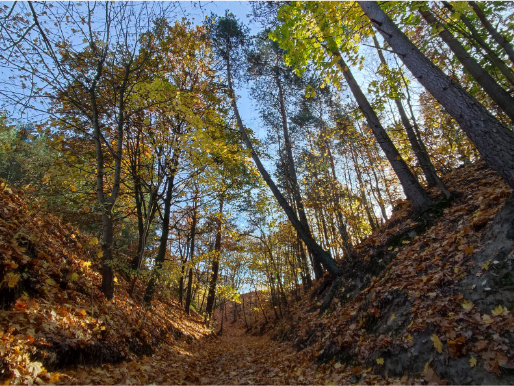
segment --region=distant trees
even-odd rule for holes
[[[342,275],[341,261],[359,258],[354,247],[391,217],[392,210],[404,195],[411,204],[414,218],[429,210],[440,194],[448,199],[453,194],[444,175],[460,164],[473,161],[479,155],[514,187],[512,112],[513,60],[511,34],[499,20],[513,9],[509,4],[461,3],[288,2],[254,5],[254,18],[264,28],[253,38],[233,14],[209,17],[203,26],[192,26],[188,21],[170,22],[173,5],[117,3],[15,3],[0,10],[1,62],[14,78],[0,85],[3,108],[30,111],[28,122],[15,125],[4,116],[0,125],[0,175],[49,198],[47,204],[101,238],[102,288],[106,298],[113,299],[115,272],[132,281],[131,295],[149,305],[157,294],[175,292],[188,311],[201,311],[211,321],[215,308],[229,299],[238,301],[237,290],[254,291],[256,312],[263,314],[264,290],[277,319],[290,304],[289,294],[295,295],[328,272],[333,278]],[[254,133],[244,125],[238,89],[250,84],[253,102],[246,106],[261,117]],[[45,115],[38,122],[36,112]]]

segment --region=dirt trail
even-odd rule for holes
[[[222,336],[212,336],[188,343],[184,341],[174,342],[171,346],[164,343],[154,355],[115,365],[107,364],[100,367],[80,367],[62,372],[61,378],[51,380],[59,383],[128,384],[294,384],[320,383],[314,380],[315,366],[311,365],[304,367],[300,365],[298,352],[286,344],[273,341],[267,336],[250,336],[245,334],[244,327],[237,323],[225,322]]]

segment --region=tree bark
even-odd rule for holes
[[[471,21],[464,14],[460,14],[460,19],[466,26],[470,32],[471,36],[465,32],[464,33],[475,47],[484,49],[487,54],[485,56],[491,64],[497,68],[505,77],[510,84],[514,86],[514,73],[503,61],[491,47],[482,37],[476,29]],[[443,5],[449,10],[453,13],[455,13],[453,6],[449,3],[443,0]]]
[[[514,133],[504,126],[494,117],[477,100],[455,83],[428,59],[399,29],[394,23],[382,10],[376,2],[360,2],[359,5],[375,27],[382,35],[394,52],[398,54],[404,63],[414,76],[434,97],[458,123],[474,144],[487,164],[498,172],[510,187],[514,188]]]
[[[415,216],[428,210],[432,206],[432,201],[406,163],[403,159],[380,122],[378,117],[366,97],[363,93],[346,63],[339,52],[332,53],[339,58],[338,63],[351,90],[375,137],[400,181],[407,199],[412,203]]]
[[[286,177],[291,187],[293,197],[300,221],[309,236],[312,237],[312,233],[310,227],[305,211],[297,178],[296,170],[292,150],[292,146],[289,134],[287,119],[287,115],[282,85],[277,69],[274,78],[277,86],[281,117],[284,140],[284,145],[286,153],[286,159],[287,169]],[[319,268],[321,263],[317,257],[313,255],[315,269],[314,270],[316,279],[319,279],[323,275]]]
[[[188,315],[190,312],[190,308],[192,296],[193,265],[194,258],[195,240],[197,220],[197,205],[198,193],[195,193],[195,196],[193,206],[193,212],[191,230],[191,234],[190,239],[191,237],[190,250],[190,260],[192,265],[190,268],[188,278],[188,282],[186,294],[185,305],[185,311]]]
[[[394,98],[394,101],[397,107],[403,125],[407,134],[408,138],[419,164],[422,169],[428,184],[428,186],[433,187],[438,186],[439,188],[446,198],[450,198],[451,194],[446,187],[437,174],[428,154],[425,149],[419,142],[413,127],[399,98]],[[387,67],[387,63],[383,54],[376,36],[373,36],[373,40],[379,56],[382,65]]]
[[[514,99],[490,76],[467,51],[457,39],[442,25],[438,21],[431,11],[421,6],[419,12],[427,22],[430,25],[436,28],[441,32],[437,33],[448,46],[460,62],[493,101],[497,104],[500,109],[506,113],[514,123]]]
[[[149,305],[153,298],[157,281],[165,259],[166,252],[169,233],[169,223],[171,212],[171,203],[175,177],[180,156],[180,149],[175,148],[173,154],[170,167],[170,173],[167,178],[166,195],[164,201],[164,211],[162,228],[158,252],[155,260],[155,264],[148,284],[147,285],[144,296],[144,304]]]
[[[342,210],[339,197],[340,191],[339,185],[336,174],[335,169],[335,163],[333,158],[330,144],[327,138],[324,134],[324,139],[325,147],[329,161],[331,169],[331,176],[333,187],[331,194],[334,203],[338,228],[341,238],[342,242],[343,250],[347,257],[353,256],[354,250],[348,234],[347,227],[342,215]]]

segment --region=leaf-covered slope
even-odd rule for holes
[[[351,270],[322,315],[318,311],[329,294],[329,284],[320,296],[322,282],[306,304],[297,310],[274,330],[277,337],[292,341],[306,361],[313,361],[319,364],[316,382],[384,382],[389,378],[410,382],[436,382],[442,379],[454,383],[513,383],[514,321],[514,283],[512,269],[514,258],[514,198],[506,199],[513,193],[494,172],[480,164],[458,169],[448,179],[457,198],[436,218],[429,219],[428,230],[419,234],[419,226],[407,218],[407,208],[398,210],[386,226],[371,236],[358,250],[358,258],[370,264],[360,264],[361,273],[354,264],[347,264],[345,268]],[[390,261],[384,269],[379,269],[384,259]]]
[[[127,296],[128,285],[122,277],[118,277],[115,302],[107,302],[99,290],[101,279],[98,270],[100,248],[96,239],[87,237],[41,209],[37,204],[26,199],[22,191],[15,191],[1,182],[0,189],[0,312],[0,380],[20,383],[45,382],[72,382],[72,378],[57,372],[69,365],[99,365],[133,359],[141,355],[150,355],[159,344],[165,342],[172,346],[176,339],[191,341],[208,334],[200,319],[189,317],[182,311],[177,302],[156,300],[154,311],[147,311]]]

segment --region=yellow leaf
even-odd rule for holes
[[[77,190],[76,186],[72,185],[74,186],[71,186],[71,188],[72,192],[76,192]]]
[[[98,258],[102,258],[103,256],[103,252],[100,248],[100,250],[98,250],[97,255]]]
[[[489,315],[485,314],[483,315],[482,316],[482,320],[485,322],[483,323],[490,324],[494,322],[494,321]]]
[[[72,281],[76,281],[78,278],[79,277],[77,273],[76,274],[75,272],[70,275],[70,280]]]
[[[8,273],[6,276],[6,277],[8,284],[9,287],[12,288],[16,286],[20,278],[20,274]]]
[[[433,341],[434,346],[439,353],[442,353],[443,345],[441,341],[440,340],[437,335],[433,334],[431,337],[432,343]]]
[[[392,322],[396,317],[394,313],[393,313],[390,318],[389,321],[390,322]]]
[[[50,278],[49,278],[45,280],[45,283],[51,286],[55,285],[56,284],[55,281]]]
[[[471,310],[474,306],[474,304],[470,301],[464,300],[461,304],[462,307],[466,310]]]
[[[472,356],[471,356],[469,360],[470,366],[471,367],[475,367],[477,362],[476,358]]]
[[[334,363],[334,368],[337,369],[341,367],[341,363],[339,362],[335,364]]]
[[[493,315],[498,316],[503,314],[506,310],[500,305],[499,306],[495,308],[492,312]]]
[[[490,261],[489,260],[483,265],[485,266],[483,266],[485,270],[488,270],[490,265]]]
[[[88,244],[92,246],[97,245],[98,243],[98,239],[95,237],[91,239]]]
[[[377,358],[376,361],[377,364],[383,365],[384,363],[384,359],[382,358]]]

